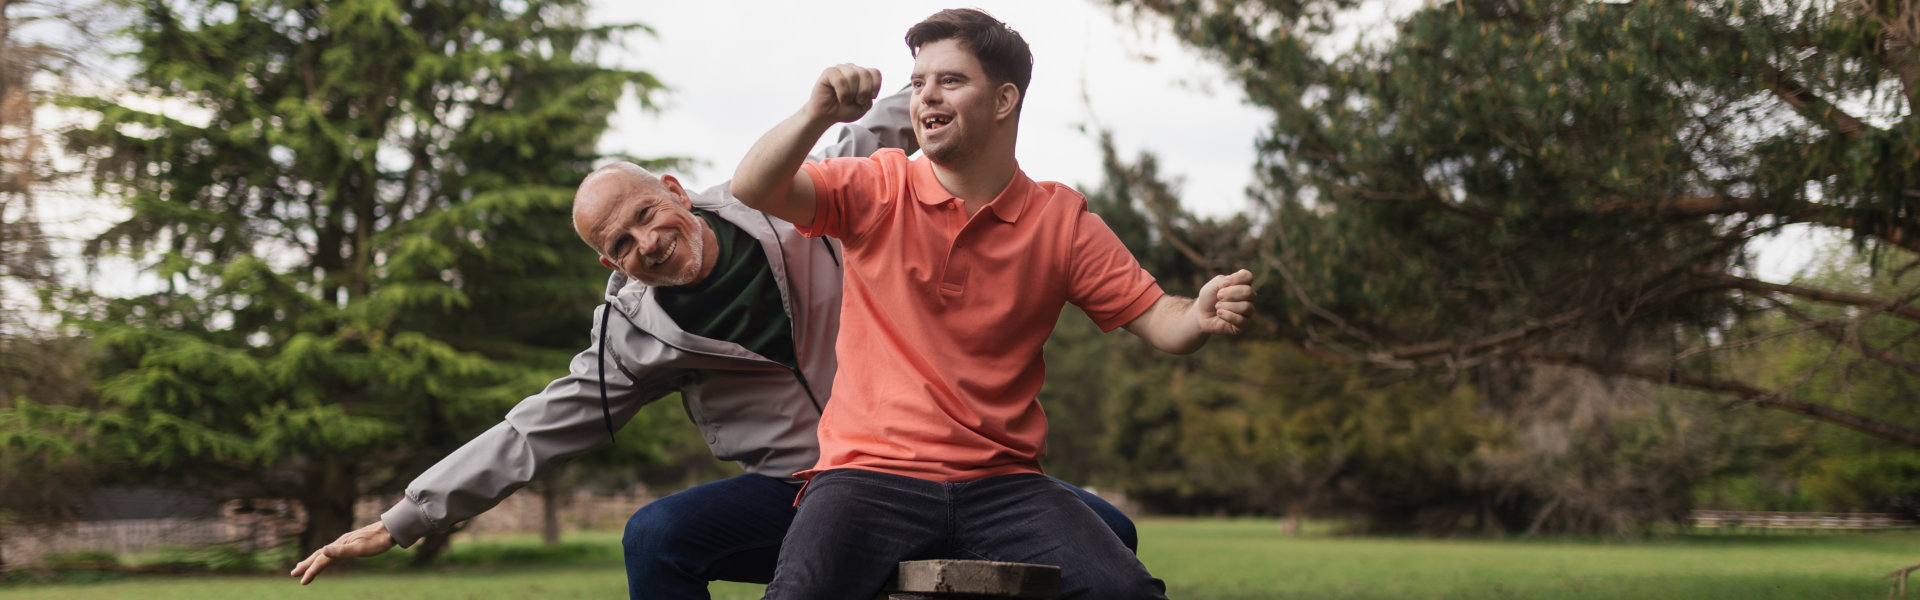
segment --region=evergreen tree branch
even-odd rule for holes
[[[1906,303],[1892,302],[1881,298],[1808,287],[1773,283],[1731,275],[1720,271],[1699,271],[1702,276],[1714,278],[1724,285],[1737,289],[1764,294],[1782,294],[1824,302],[1882,309],[1888,314],[1910,321],[1920,323],[1920,308]]]
[[[1625,377],[1664,384],[1670,386],[1735,396],[1743,403],[1800,415],[1833,424],[1913,448],[1920,448],[1920,431],[1830,406],[1793,399],[1778,392],[1765,390],[1741,381],[1698,377],[1680,374],[1668,368],[1630,364],[1559,352],[1531,350],[1517,354],[1516,358],[1537,363],[1579,367],[1600,375]]]
[[[1765,80],[1769,91],[1808,120],[1817,123],[1824,123],[1826,128],[1852,139],[1861,139],[1867,132],[1876,130],[1780,71],[1772,69]]]
[[[1920,374],[1920,362],[1913,361],[1887,349],[1868,344],[1852,329],[1843,324],[1848,323],[1857,323],[1867,317],[1885,311],[1864,312],[1858,316],[1842,319],[1818,320],[1784,302],[1776,302],[1775,306],[1791,318],[1804,324],[1798,330],[1816,329],[1837,343],[1851,347],[1862,355],[1916,374]]]
[[[1659,201],[1653,209],[1659,214],[1674,219],[1687,219],[1708,216],[1743,214],[1786,218],[1796,222],[1815,223],[1867,235],[1911,251],[1920,252],[1920,224],[1887,218],[1876,218],[1845,208],[1801,201],[1782,203],[1749,198],[1712,195],[1671,197]],[[1635,210],[1639,203],[1623,198],[1613,198],[1602,202],[1595,207],[1594,212],[1604,214]]]

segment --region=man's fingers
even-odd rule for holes
[[[882,75],[878,69],[862,68],[860,80],[861,86],[860,94],[863,105],[870,105],[880,92],[882,81]]]
[[[1215,303],[1216,313],[1222,315],[1232,314],[1243,318],[1252,310],[1252,303],[1244,301],[1223,301]]]
[[[1251,300],[1255,295],[1251,285],[1238,284],[1236,285],[1228,285],[1217,291],[1217,299],[1225,301],[1244,301]]]
[[[1248,270],[1242,269],[1226,276],[1228,280],[1229,285],[1241,285],[1250,284],[1253,279],[1253,274]]]
[[[309,558],[310,563],[307,563],[305,571],[301,575],[300,585],[308,585],[321,571],[325,569],[332,560],[331,558],[317,551],[314,556]]]

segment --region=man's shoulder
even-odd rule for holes
[[[1084,195],[1069,185],[1054,181],[1030,181],[1029,200],[1030,206],[1040,209],[1048,214],[1072,217],[1088,211],[1088,203]]]

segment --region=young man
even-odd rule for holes
[[[1166,296],[1075,191],[1056,183],[1032,181],[1020,170],[1014,156],[1020,110],[1032,68],[1031,52],[1018,34],[979,10],[948,10],[910,28],[905,41],[914,52],[912,122],[925,157],[910,162],[900,150],[802,165],[807,150],[830,125],[864,115],[879,87],[879,72],[845,64],[824,71],[806,105],[758,141],[737,170],[731,190],[743,203],[796,224],[805,235],[839,238],[848,252],[839,350],[846,366],[834,384],[835,401],[820,421],[821,459],[810,471],[767,598],[778,600],[870,597],[900,560],[944,556],[1061,565],[1064,598],[1161,598],[1161,586],[1081,502],[1040,473],[1047,419],[1036,401],[1045,374],[1040,351],[1065,303],[1078,305],[1106,331],[1123,326],[1165,352],[1192,353],[1214,333],[1236,333],[1251,305],[1250,272],[1215,277],[1194,300]]]
[[[480,514],[541,473],[603,442],[645,404],[676,390],[717,458],[738,461],[747,474],[690,488],[644,506],[629,522],[624,543],[630,593],[635,598],[706,598],[710,580],[767,583],[794,511],[795,471],[813,465],[819,453],[814,430],[838,366],[832,345],[838,330],[841,288],[841,250],[831,242],[802,237],[790,225],[739,205],[720,186],[699,195],[687,193],[673,176],[654,176],[634,164],[618,163],[599,169],[580,185],[574,207],[576,229],[613,272],[607,286],[607,307],[598,312],[591,345],[571,362],[571,373],[519,404],[501,423],[448,456],[409,485],[405,498],[370,525],[344,536],[300,563],[292,572],[306,584],[336,560],[379,554]],[[828,156],[864,156],[882,147],[913,148],[904,93],[887,99],[823,152]],[[1132,523],[1109,504],[1074,488],[1124,539],[1133,539]]]

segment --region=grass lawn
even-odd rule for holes
[[[1171,598],[1208,600],[1301,599],[1548,598],[1562,599],[1717,598],[1740,599],[1881,598],[1888,592],[1882,573],[1920,560],[1920,533],[1740,536],[1684,536],[1642,541],[1600,541],[1549,539],[1497,541],[1402,538],[1283,537],[1271,520],[1145,520],[1141,524],[1142,561],[1168,584]],[[0,599],[174,599],[461,598],[623,598],[624,578],[618,555],[618,533],[577,533],[558,551],[539,548],[533,537],[457,542],[445,565],[425,571],[398,571],[397,560],[377,561],[353,572],[330,573],[304,589],[288,577],[267,575],[127,577],[94,583],[0,585]],[[715,584],[714,598],[750,600],[759,596],[759,585]]]

